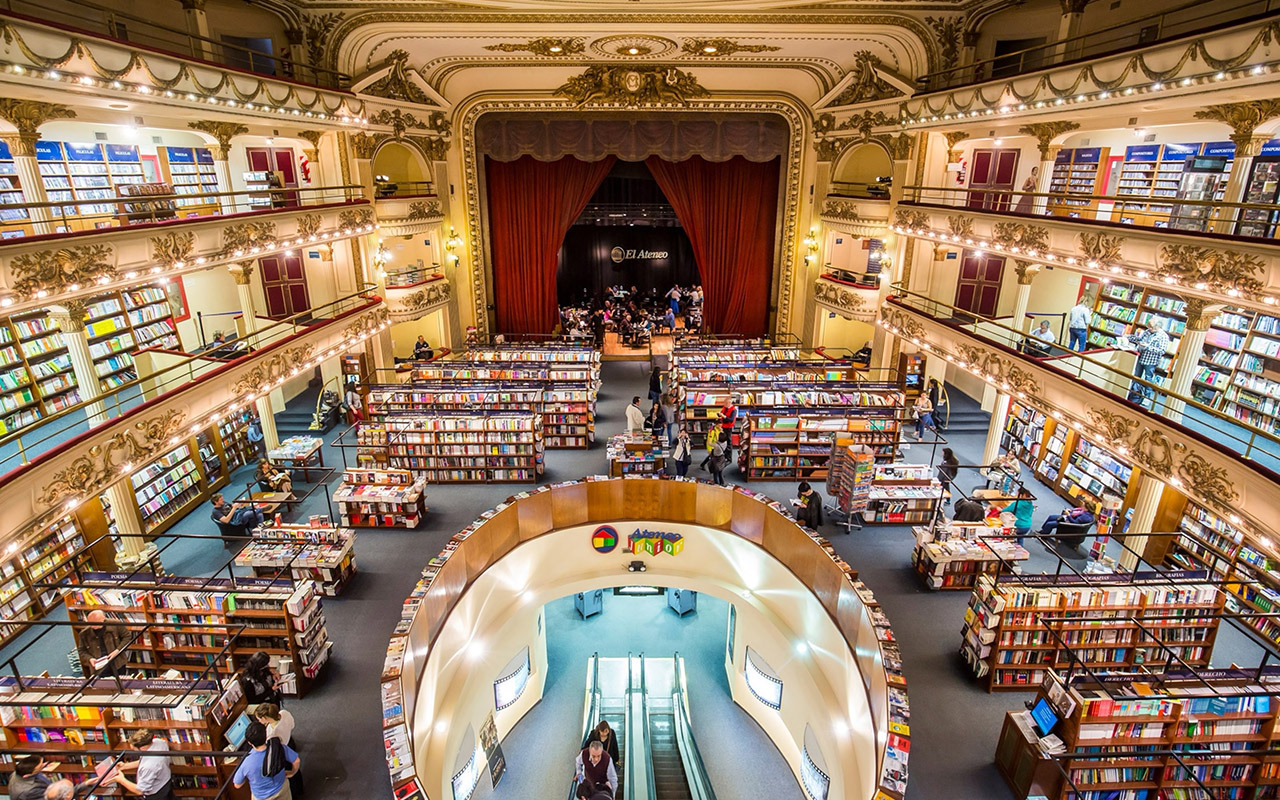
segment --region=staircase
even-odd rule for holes
[[[310,429],[319,393],[319,387],[309,387],[305,391],[288,402],[285,409],[275,414],[275,420],[277,433],[280,440],[299,435],[318,435],[319,432]]]
[[[683,765],[674,734],[674,716],[670,713],[656,713],[651,709],[649,716],[651,751],[656,795],[659,800],[692,800]]]
[[[990,413],[982,410],[979,403],[961,392],[954,389],[948,393],[951,405],[949,418],[944,436],[955,433],[986,433],[989,427]]]

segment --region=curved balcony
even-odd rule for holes
[[[383,236],[415,236],[426,232],[442,223],[444,216],[441,203],[435,194],[411,195],[392,195],[378,194],[375,200],[379,229]]]
[[[1012,396],[1107,447],[1152,476],[1176,488],[1235,523],[1273,537],[1280,531],[1280,438],[1158,384],[1132,377],[1133,354],[1112,350],[1077,353],[1056,348],[1038,352],[1028,346],[1029,334],[993,319],[983,318],[895,286],[876,324],[975,376],[998,391]]]
[[[416,320],[437,309],[446,306],[451,296],[451,283],[438,271],[439,265],[433,265],[431,269],[417,268],[388,273],[385,291],[386,304],[392,321],[397,322]]]
[[[264,327],[236,340],[217,354],[183,355],[158,370],[48,416],[39,423],[0,440],[0,530],[18,533],[46,515],[63,512],[129,475],[132,467],[160,454],[190,429],[191,435],[246,406],[288,380],[359,343],[391,324],[382,298],[360,292]]]
[[[865,322],[872,322],[877,318],[880,301],[880,290],[878,280],[874,283],[843,279],[832,273],[823,273],[814,282],[814,298],[816,303],[822,307],[848,318]],[[877,276],[866,276],[873,279]]]
[[[876,197],[853,198],[835,193],[837,189],[833,188],[833,192],[829,194],[818,215],[821,221],[829,228],[842,231],[860,238],[873,238],[883,235],[889,222],[890,210],[890,202],[888,198]]]

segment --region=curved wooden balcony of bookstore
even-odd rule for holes
[[[1251,305],[1260,309],[1280,307],[1280,248],[1275,237],[1280,230],[1280,204],[1232,203],[1212,200],[1173,200],[1163,203],[1131,196],[1095,196],[1048,193],[1000,192],[915,186],[907,188],[890,227],[893,231],[934,245],[939,254],[973,252],[1059,269],[1065,268],[1101,279],[1122,280],[1204,297],[1232,305]]]
[[[877,324],[934,357],[941,358],[1003,393],[1084,435],[1153,477],[1170,485],[1238,526],[1265,537],[1280,534],[1280,441],[1275,434],[1154,383],[1133,378],[1134,353],[1111,349],[1091,350],[1079,354],[1054,345],[1044,354],[1029,350],[1029,333],[928,298],[895,285]],[[1144,393],[1148,398],[1146,407],[1135,400]]]
[[[22,219],[0,223],[0,231],[35,233],[37,224],[48,233],[7,238],[0,245],[0,310],[10,315],[47,306],[54,299],[64,302],[146,282],[269,257],[308,252],[322,258],[332,255],[332,243],[369,234],[376,226],[373,209],[360,186],[345,185],[276,191],[280,202],[274,205],[269,195],[250,192],[222,192],[119,197],[93,201],[92,205],[70,205],[50,203],[0,205],[0,219],[5,212],[21,212]]]
[[[361,291],[258,329],[215,350],[193,355],[169,350],[154,350],[153,369],[91,399],[79,400],[0,440],[0,531],[6,541],[49,519],[68,512],[186,439],[253,405],[253,401],[287,381],[356,345],[390,325],[387,310],[381,297]]]
[[[840,274],[825,272],[814,281],[814,300],[820,306],[848,318],[870,323],[876,319],[880,300],[879,275]]]
[[[405,269],[387,272],[385,279],[385,300],[393,322],[413,321],[447,305],[452,293],[452,286],[441,272],[438,265],[425,266],[420,265]]]
[[[627,566],[637,559],[647,565],[643,583],[706,592],[733,605],[726,667],[733,699],[759,722],[800,780],[806,758],[827,766],[831,799],[901,798],[906,782],[906,686],[888,626],[869,591],[823,539],[799,526],[777,502],[740,487],[721,487],[683,479],[629,478],[575,481],[546,486],[513,497],[459,533],[425,571],[390,642],[382,692],[387,732],[388,758],[397,788],[416,777],[430,796],[449,796],[457,752],[475,744],[464,739],[492,713],[501,737],[541,698],[547,675],[545,636],[540,617],[544,603],[571,594],[636,583]],[[773,708],[753,696],[744,673],[747,646],[772,667],[783,686],[781,707]],[[529,655],[528,683],[519,695],[494,713],[494,684],[527,646]],[[632,531],[642,535],[634,551],[628,547]]]

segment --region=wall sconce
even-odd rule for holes
[[[446,249],[451,251],[462,246],[463,240],[457,234],[455,229],[451,226],[450,230],[450,234],[445,243]]]
[[[446,260],[451,264],[455,264],[459,261],[459,257],[451,252],[446,255]]]

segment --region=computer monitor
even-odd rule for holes
[[[1046,699],[1040,698],[1035,704],[1031,710],[1031,715],[1042,737],[1050,734],[1059,721],[1059,717],[1053,708]]]
[[[238,750],[244,741],[245,734],[250,722],[248,715],[242,712],[228,727],[225,732],[225,737],[228,743]]]

